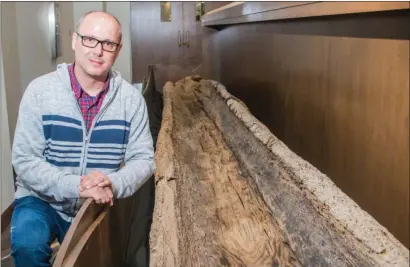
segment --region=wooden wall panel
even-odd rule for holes
[[[233,2],[234,1],[225,1],[221,2],[215,1],[206,1],[208,2],[204,2],[204,9],[205,13],[207,13],[216,9],[224,6],[229,4]]]
[[[209,30],[203,46],[208,51],[203,51],[204,61],[204,76],[220,80],[230,92],[245,102],[251,110],[271,131],[294,151],[326,174],[347,194],[374,217],[408,247],[409,243],[409,41],[403,33],[392,33],[367,13],[366,25],[379,25],[380,32],[384,32],[386,37],[371,38],[356,16],[340,17],[332,22],[333,18],[322,19],[312,24],[312,20],[299,20],[287,22],[268,22],[229,26],[220,31]],[[385,20],[399,24],[405,29],[403,13],[397,13],[397,21],[390,12]],[[331,34],[335,28],[342,29],[344,23],[353,36],[345,29],[337,34]],[[218,55],[218,59],[212,60],[213,55]]]
[[[201,74],[203,78],[210,79],[211,77],[215,80],[220,80],[219,73],[220,73],[219,68],[219,58],[218,51],[216,44],[216,38],[214,38],[218,30],[208,27],[202,27],[202,59]],[[210,1],[208,2],[204,2],[205,13],[207,13],[223,7],[235,3],[232,1],[222,2]]]
[[[183,75],[183,50],[178,44],[179,32],[182,33],[182,22],[183,18],[182,9],[182,2],[171,2],[171,22],[162,22],[160,16],[160,2],[131,2],[131,26],[131,37],[133,69],[133,82],[142,82],[147,73],[148,66],[151,65],[155,66],[156,86],[156,90],[161,90],[166,81],[180,79]]]

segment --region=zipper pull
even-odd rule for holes
[[[85,140],[85,142],[88,143],[88,137],[86,135]]]

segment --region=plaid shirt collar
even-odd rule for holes
[[[82,93],[86,93],[87,94],[83,89],[79,83],[75,75],[74,71],[75,65],[75,61],[73,64],[69,65],[68,69],[71,83],[71,86],[77,100],[82,96]],[[96,97],[97,98],[101,95],[107,93],[109,89],[109,82],[110,74],[108,74],[107,78],[104,84],[102,89],[98,94]]]

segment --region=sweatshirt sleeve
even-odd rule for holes
[[[133,106],[136,110],[131,121],[129,138],[125,153],[124,162],[125,164],[123,168],[116,172],[108,175],[113,185],[113,193],[115,198],[125,198],[133,195],[152,175],[155,169],[153,141],[150,131],[146,104],[144,98],[134,94],[135,100]]]
[[[31,83],[27,88],[24,94],[20,105],[14,140],[12,150],[12,163],[17,175],[17,180],[21,183],[28,189],[45,196],[53,198],[57,201],[61,201],[65,199],[80,197],[78,187],[80,183],[80,176],[61,170],[57,167],[47,162],[43,154],[45,148],[46,142],[43,130],[41,110],[36,92],[36,88]]]

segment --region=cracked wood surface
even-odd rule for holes
[[[346,266],[406,266],[408,259],[408,250],[380,225],[331,183],[329,179],[308,163],[297,157],[250,114],[245,105],[227,92],[218,82],[187,78],[174,84],[168,82],[164,88],[164,105],[162,125],[157,144],[156,196],[153,222],[150,235],[150,247],[151,251],[150,266]],[[351,215],[339,213],[334,208],[340,208]],[[311,176],[319,177],[314,184]]]
[[[299,266],[280,230],[270,215],[268,208],[249,182],[248,174],[240,169],[237,162],[224,141],[215,124],[202,109],[193,92],[182,94],[169,93],[173,95],[170,105],[165,106],[164,120],[169,120],[170,124],[165,123],[161,131],[167,132],[166,136],[160,133],[157,156],[159,171],[157,175],[157,198],[154,217],[157,222],[152,227],[151,266],[216,266],[225,265],[270,266],[277,264],[292,266]],[[179,90],[183,90],[183,84],[179,84]],[[167,108],[173,109],[171,113],[167,113]]]

